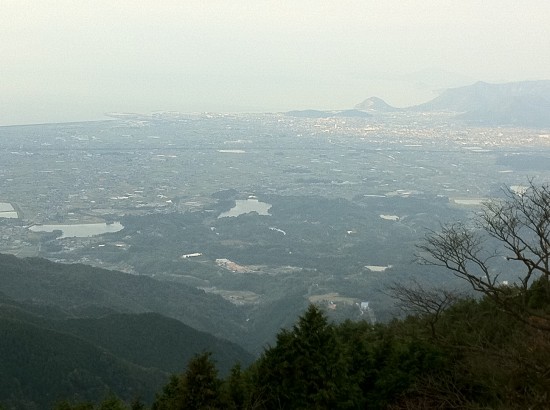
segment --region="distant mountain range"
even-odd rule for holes
[[[540,81],[529,81],[494,84],[483,82],[478,82],[472,85],[448,89],[444,91],[437,97],[427,103],[401,109],[389,105],[379,98],[372,97],[355,106],[355,109],[371,112],[413,111],[420,112],[438,112],[445,111],[458,113],[456,118],[471,124],[490,126],[550,127],[550,80],[542,80]]]
[[[473,123],[484,125],[509,125],[543,127],[550,126],[550,81],[526,81],[500,84],[491,84],[483,82],[478,82],[470,86],[448,89],[439,96],[429,102],[409,108],[416,111],[452,111],[461,113],[457,118]]]

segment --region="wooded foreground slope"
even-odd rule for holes
[[[155,394],[168,379],[170,374],[183,371],[187,362],[197,353],[211,351],[223,374],[227,374],[236,362],[247,366],[254,357],[238,345],[192,328],[175,319],[150,311],[156,297],[154,285],[149,295],[142,298],[141,304],[132,303],[132,292],[140,293],[134,289],[116,293],[128,278],[131,287],[132,278],[123,274],[77,265],[56,264],[40,259],[20,259],[6,255],[0,255],[0,274],[2,286],[0,297],[0,403],[9,408],[49,408],[62,398],[80,401],[94,401],[111,391],[126,401],[138,396],[150,404]],[[108,299],[108,284],[114,297]],[[124,302],[126,297],[130,301],[125,309]]]
[[[433,315],[416,315],[384,324],[374,326],[365,322],[330,323],[322,311],[312,304],[292,328],[280,331],[274,345],[266,348],[262,356],[246,369],[236,366],[228,377],[220,378],[208,353],[199,355],[190,361],[185,372],[174,376],[157,395],[151,408],[157,410],[186,409],[440,409],[458,408],[463,409],[545,409],[549,407],[550,334],[515,319],[500,309],[488,297],[480,299],[458,299],[435,319]],[[104,409],[147,408],[143,403],[126,404],[112,396],[96,405],[66,401],[56,409]],[[550,299],[541,299],[537,281],[531,290],[541,312],[550,313]]]

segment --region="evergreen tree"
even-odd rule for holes
[[[180,376],[172,376],[169,382],[163,389],[162,393],[158,395],[152,408],[154,410],[179,410],[214,409],[224,407],[221,397],[221,381],[218,377],[217,369],[211,359],[211,352],[196,355],[189,363],[186,372]]]
[[[172,375],[169,381],[163,388],[161,393],[157,394],[154,404],[153,402],[152,410],[174,410],[180,408],[180,403],[183,402],[183,391],[181,379],[181,376]]]
[[[141,400],[140,398],[136,398],[131,402],[130,406],[130,410],[146,410],[146,406],[145,405]]]
[[[217,408],[220,404],[221,381],[218,377],[217,369],[211,359],[211,353],[207,352],[196,356],[190,362],[182,380],[183,398],[182,409],[212,409]]]
[[[231,369],[231,372],[228,378],[224,384],[224,394],[229,407],[236,409],[242,409],[246,407],[247,400],[250,390],[246,383],[245,376],[239,363]]]
[[[115,394],[111,393],[99,404],[98,410],[127,410],[127,408],[123,401],[116,396]]]
[[[348,373],[349,361],[336,335],[334,326],[328,323],[326,316],[315,306],[311,305],[291,331],[283,330],[277,337],[277,342],[275,346],[266,350],[260,361],[257,371],[257,387],[262,386],[266,388],[265,399],[267,408],[304,409],[308,408],[327,409],[355,407],[360,398],[359,392]]]

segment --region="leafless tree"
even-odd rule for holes
[[[406,284],[395,282],[388,287],[388,294],[398,301],[397,306],[407,314],[414,314],[427,320],[433,338],[437,337],[436,330],[436,324],[444,310],[463,297],[461,294],[442,288],[427,288],[416,281]]]
[[[550,299],[550,186],[546,184],[538,186],[530,179],[528,186],[520,192],[515,192],[510,189],[504,189],[504,198],[485,203],[482,212],[470,223],[455,223],[442,226],[439,232],[431,231],[426,235],[425,240],[418,248],[421,262],[428,264],[445,267],[459,277],[469,282],[473,288],[494,300],[500,307],[518,319],[539,329],[550,331],[550,315],[529,307],[529,289],[535,280],[540,280],[544,290],[546,298]],[[517,280],[509,286],[503,286],[499,279],[500,274],[493,264],[496,257],[505,257],[507,261],[520,263]],[[500,244],[500,248],[491,252],[487,244],[492,238]]]
[[[451,376],[438,374],[437,376],[427,375],[415,384],[409,393],[396,402],[387,407],[392,410],[451,409],[460,409],[477,408],[477,406],[469,400],[460,387]]]

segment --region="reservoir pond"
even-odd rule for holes
[[[14,219],[18,218],[18,214],[10,203],[6,203],[0,202],[0,218],[10,218]]]
[[[244,214],[252,212],[256,212],[260,215],[270,216],[269,211],[272,205],[268,203],[258,201],[257,199],[249,199],[245,200],[236,200],[236,205],[229,210],[220,214],[217,218],[230,217],[235,217]]]
[[[113,233],[121,230],[125,227],[119,222],[109,223],[74,224],[44,225],[35,225],[30,227],[29,229],[34,232],[53,232],[56,230],[62,231],[62,236],[59,238],[80,237],[90,237],[107,233]]]

